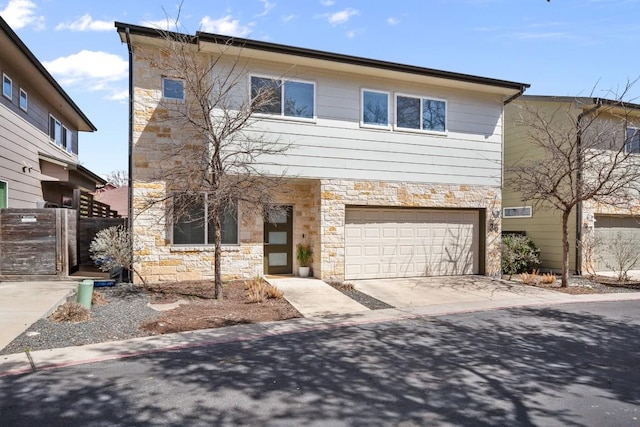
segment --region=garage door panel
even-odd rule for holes
[[[605,271],[610,270],[612,266],[616,264],[615,256],[607,250],[604,242],[611,242],[617,240],[619,233],[625,238],[630,238],[640,243],[640,218],[630,216],[608,215],[596,215],[595,230],[595,235],[597,243],[594,249],[595,253],[595,271]],[[640,262],[639,262],[630,269],[640,269]]]
[[[444,211],[384,208],[382,209],[348,208],[346,212],[346,246],[345,273],[347,279],[398,277],[409,277],[429,275],[458,274],[474,274],[478,272],[478,238],[479,211],[462,211],[450,210]],[[355,246],[362,246],[365,241],[367,250],[358,252],[350,249]],[[369,249],[374,246],[378,248],[377,252]],[[357,228],[360,232],[350,232]]]

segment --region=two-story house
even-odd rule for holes
[[[0,17],[0,71],[2,79],[2,93],[0,97],[0,208],[32,208],[48,206],[71,206],[73,190],[93,191],[107,182],[78,163],[78,146],[79,132],[94,132],[96,128],[4,20]]]
[[[288,178],[280,188],[278,200],[291,213],[268,221],[240,203],[236,214],[225,219],[221,262],[224,277],[253,277],[257,274],[292,274],[296,271],[294,248],[300,241],[313,245],[313,267],[314,276],[329,280],[469,274],[498,274],[500,269],[501,198],[504,106],[527,90],[526,84],[264,42],[198,32],[188,40],[203,61],[243,61],[235,70],[246,74],[244,92],[249,97],[254,89],[271,84],[277,88],[275,107],[256,115],[255,131],[274,136],[291,147],[275,164],[266,162],[263,166]],[[121,40],[129,46],[131,79],[132,167],[133,198],[132,217],[139,271],[150,281],[213,278],[213,252],[206,224],[195,224],[185,233],[186,224],[176,224],[160,210],[143,208],[150,193],[162,199],[170,191],[156,173],[168,161],[156,148],[160,142],[189,143],[167,116],[167,103],[185,98],[183,82],[161,63],[171,58],[163,51],[165,36],[156,29],[116,22]]]
[[[640,105],[600,98],[585,97],[523,95],[505,108],[506,117],[504,159],[506,172],[503,194],[503,232],[525,234],[540,248],[541,269],[557,272],[562,269],[563,256],[561,232],[561,212],[549,206],[533,206],[531,202],[523,202],[521,194],[511,188],[509,168],[522,160],[536,159],[557,168],[572,169],[566,181],[575,184],[578,180],[578,172],[583,175],[582,179],[588,180],[590,174],[602,173],[608,169],[597,163],[624,158],[628,152],[632,154],[625,163],[632,169],[638,166],[632,153],[640,153]],[[569,271],[581,273],[590,273],[611,270],[607,266],[615,265],[614,254],[607,250],[606,242],[612,242],[620,232],[640,242],[640,200],[622,203],[622,197],[608,202],[589,200],[576,204],[568,221],[569,253]],[[533,116],[539,116],[548,122],[551,133],[564,134],[557,139],[574,148],[562,151],[574,157],[580,144],[591,153],[585,154],[587,164],[580,168],[575,160],[569,168],[566,160],[553,165],[553,161],[531,137],[536,133],[534,126],[540,130],[540,121]],[[640,265],[635,265],[631,269],[639,269]]]

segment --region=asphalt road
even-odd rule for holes
[[[285,335],[77,366],[0,379],[0,426],[107,426],[118,425],[163,426],[221,425],[334,426],[640,426],[640,308],[637,301],[613,303],[595,303],[494,311],[374,324]]]

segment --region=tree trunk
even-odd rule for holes
[[[562,238],[563,260],[562,268],[561,285],[563,287],[568,287],[569,258],[569,246],[568,227],[568,223],[571,210],[564,210],[562,214]]]
[[[216,209],[213,215],[212,220],[214,231],[215,258],[214,265],[215,298],[221,300],[223,296],[222,295],[221,267],[221,231],[220,212]]]

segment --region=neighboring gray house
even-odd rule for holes
[[[90,192],[107,182],[78,163],[78,147],[79,131],[94,132],[96,128],[2,18],[0,16],[0,72],[2,80],[2,92],[0,96],[0,208],[33,208],[44,205],[55,207],[71,206],[73,189]]]
[[[525,92],[525,84],[276,44],[197,32],[190,40],[204,62],[213,59],[221,46],[230,47],[220,65],[241,58],[246,85],[237,96],[250,96],[252,87],[273,84],[280,88],[278,97],[282,108],[260,114],[254,132],[277,137],[292,146],[285,156],[268,159],[261,166],[276,175],[285,171],[290,178],[278,194],[279,202],[289,208],[290,215],[274,218],[276,229],[260,215],[240,203],[237,214],[225,222],[222,268],[224,276],[252,278],[257,274],[293,274],[295,270],[294,247],[300,241],[313,245],[313,274],[325,280],[465,274],[498,274],[500,270],[501,192],[504,105]],[[132,139],[133,225],[140,273],[149,281],[213,278],[213,251],[204,222],[186,224],[166,218],[165,208],[143,209],[146,197],[162,197],[171,193],[162,180],[155,179],[170,162],[159,153],[158,145],[187,143],[177,126],[172,126],[167,105],[189,99],[181,79],[161,64],[169,59],[163,49],[164,37],[155,29],[121,23],[115,23],[121,38],[130,47],[132,80]],[[285,106],[294,102],[298,108],[289,111]]]

